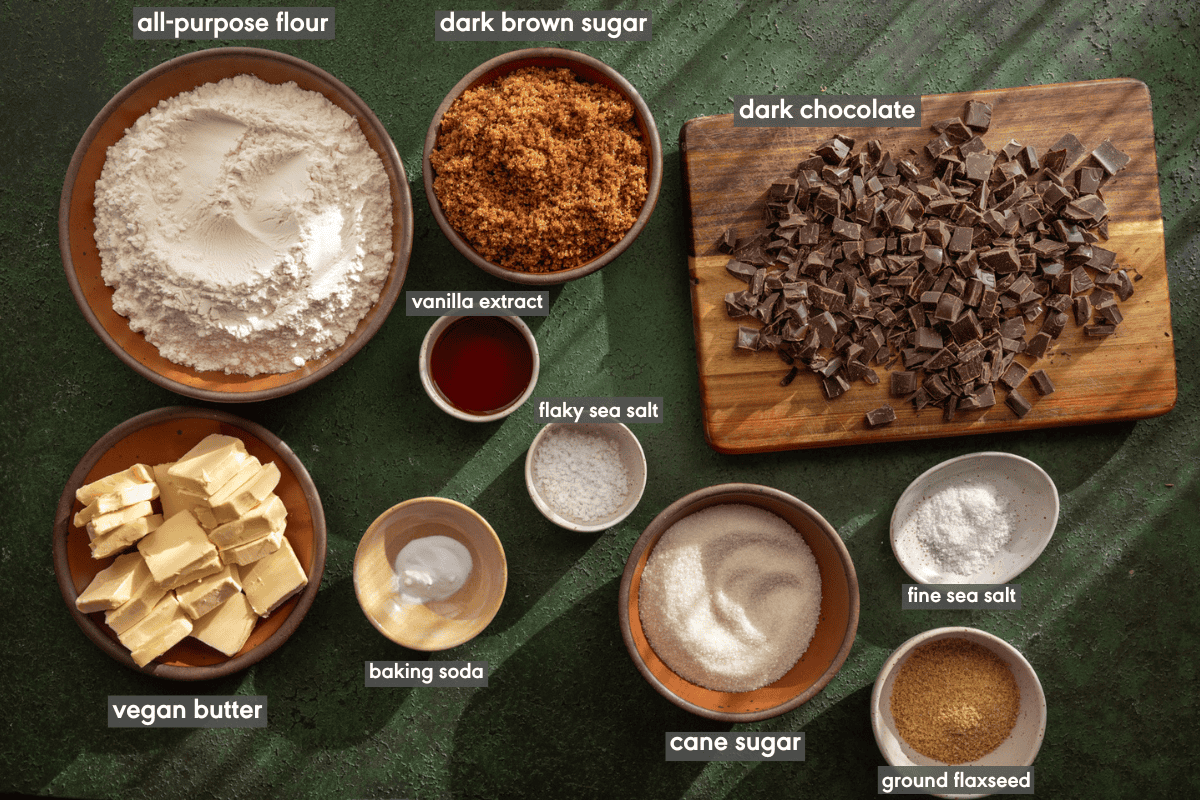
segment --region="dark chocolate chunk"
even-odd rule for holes
[[[972,100],[967,102],[962,117],[963,124],[976,131],[986,132],[990,126],[992,109],[991,104]]]
[[[885,405],[870,411],[866,414],[866,423],[871,428],[875,428],[892,423],[897,419],[893,408],[889,405]]]
[[[1110,176],[1114,175],[1128,164],[1131,159],[1128,155],[1117,149],[1107,138],[1098,148],[1091,153],[1092,157],[1105,171]]]
[[[1018,390],[1012,390],[1006,398],[1006,404],[1018,418],[1022,418],[1026,416],[1031,409],[1031,404]]]
[[[901,371],[895,371],[890,373],[890,389],[891,395],[900,397],[908,395],[915,391],[918,385],[918,378],[916,373],[912,371],[903,370]]]
[[[1003,374],[1000,379],[1000,383],[1010,390],[1015,390],[1025,378],[1028,372],[1027,368],[1022,365],[1018,362],[1014,361]]]
[[[1068,170],[1083,156],[1085,149],[1082,143],[1073,133],[1066,133],[1050,147],[1050,151],[1065,151],[1061,169],[1057,170],[1061,175]]]
[[[1031,383],[1040,396],[1045,396],[1055,392],[1055,387],[1050,378],[1044,370],[1040,369],[1030,374],[1029,378]]]
[[[798,374],[800,369],[793,365],[780,381],[780,386],[786,387],[792,383],[794,379]]]

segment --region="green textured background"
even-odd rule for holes
[[[537,428],[529,407],[497,425],[470,426],[437,412],[418,386],[415,357],[428,320],[394,313],[371,343],[339,372],[292,397],[229,409],[276,431],[304,461],[320,490],[330,530],[327,568],[316,603],[294,637],[275,655],[234,678],[188,687],[148,679],[110,660],[76,628],[55,585],[50,550],[52,513],[71,468],[98,437],[134,414],[165,405],[194,404],[141,379],[109,352],[79,314],[63,276],[55,228],[66,164],[88,123],[110,97],[140,72],[208,43],[132,41],[130,3],[0,2],[0,302],[3,528],[0,532],[0,790],[74,797],[648,797],[871,796],[880,759],[869,725],[868,700],[877,671],[893,648],[916,632],[950,623],[981,627],[1014,643],[1037,669],[1049,700],[1049,727],[1035,770],[1039,797],[1199,796],[1197,719],[1199,432],[1197,418],[1200,186],[1197,151],[1200,18],[1193,3],[1013,2],[638,3],[655,14],[652,43],[566,45],[604,59],[625,74],[652,106],[666,149],[664,187],[652,222],[626,255],[602,272],[554,291],[551,317],[532,319],[544,358],[539,394],[665,397],[666,423],[637,426],[651,474],[643,502],[627,521],[600,536],[570,536],[539,517],[523,489],[522,457]],[[803,93],[866,94],[936,93],[1121,76],[1142,79],[1152,94],[1180,390],[1177,408],[1156,420],[1009,435],[735,457],[714,454],[703,441],[687,281],[678,131],[688,118],[730,111],[733,94]],[[615,612],[619,579],[630,547],[658,510],[688,491],[727,480],[760,482],[792,492],[814,506],[840,531],[856,562],[863,599],[857,641],[842,672],[815,701],[753,729],[807,731],[807,761],[794,764],[665,764],[663,731],[720,729],[665,702],[636,672],[622,645]],[[501,613],[481,637],[438,658],[491,662],[489,689],[366,690],[362,685],[362,661],[417,658],[374,632],[356,606],[351,579],[352,552],[371,519],[397,501],[430,493],[466,501],[492,522],[509,553],[510,583]],[[1024,610],[1003,612],[899,612],[898,587],[906,579],[886,543],[891,506],[912,477],[945,458],[986,448],[1016,452],[1045,466],[1063,494],[1059,529],[1039,561],[1022,576]],[[453,251],[431,218],[420,181],[420,150],[432,111],[459,76],[516,43],[435,43],[432,12],[416,2],[338,3],[335,42],[254,42],[304,57],[348,83],[382,118],[404,159],[414,197],[417,233],[406,289],[504,289]],[[271,726],[262,730],[108,730],[104,719],[107,694],[267,694]],[[555,8],[557,4],[523,2],[504,8]]]

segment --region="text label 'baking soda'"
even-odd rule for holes
[[[488,661],[458,662],[426,661],[419,662],[367,661],[364,665],[365,687],[396,688],[427,687],[488,687]]]
[[[161,40],[165,39],[188,40],[333,40],[335,36],[335,7],[240,7],[218,8],[162,7],[134,7],[132,19],[132,38],[136,40]]]
[[[737,95],[733,98],[734,127],[910,127],[921,128],[921,96],[859,96]]]
[[[962,584],[902,584],[901,610],[1019,610],[1021,606],[1021,586],[1017,584],[1005,585]]]
[[[406,316],[548,316],[550,304],[549,290],[518,290],[496,291],[473,290],[469,291],[407,291],[405,299]]]
[[[182,696],[107,696],[108,728],[267,728],[267,696]]]
[[[929,766],[879,766],[877,770],[877,792],[881,795],[906,794],[931,794],[940,790],[949,792],[956,796],[963,794],[1034,794],[1034,767],[982,766],[939,767]]]
[[[666,761],[792,761],[799,762],[805,760],[805,734],[795,732],[756,732],[716,734],[709,732],[669,732],[665,734],[666,746]]]
[[[536,411],[536,422],[543,424],[554,422],[583,423],[658,423],[663,421],[663,397],[614,397],[610,398],[588,397],[543,397],[533,396],[533,400]]]
[[[436,11],[435,16],[435,41],[652,41],[652,16],[650,11],[591,11],[557,10],[553,13],[520,10],[495,12],[478,10],[465,11]]]

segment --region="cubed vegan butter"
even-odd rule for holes
[[[135,464],[127,469],[104,477],[77,489],[76,494],[76,499],[85,506],[90,505],[98,496],[152,481],[153,477],[149,467],[143,464]]]
[[[217,523],[221,524],[233,521],[262,503],[273,491],[280,481],[281,473],[276,463],[270,462],[260,467],[245,483],[233,490],[223,490],[212,498],[211,507]]]
[[[237,519],[219,526],[210,532],[210,540],[220,548],[227,548],[257,539],[281,528],[285,523],[287,512],[282,500],[276,495],[272,493],[256,506],[248,510]]]
[[[82,613],[91,613],[116,608],[129,600],[133,596],[135,574],[142,559],[137,553],[131,553],[119,557],[108,567],[96,574],[85,590],[76,599],[76,606]]]
[[[100,536],[140,517],[148,516],[154,512],[150,501],[142,501],[133,505],[108,513],[96,516],[86,523],[86,528],[90,538],[94,538]]]
[[[234,594],[239,593],[241,589],[239,578],[232,567],[226,566],[215,573],[194,582],[189,583],[176,589],[176,596],[182,609],[191,619],[196,620],[213,610]]]
[[[168,469],[168,475],[182,490],[202,495],[211,495],[235,475],[240,468],[247,452],[242,441],[236,437],[220,434],[209,434]]]
[[[241,568],[242,587],[254,611],[260,616],[266,617],[307,584],[307,576],[288,540],[284,538],[280,548],[273,553]]]
[[[221,560],[226,564],[246,565],[265,557],[279,549],[284,541],[286,525],[281,524],[279,528],[257,539],[220,549]]]
[[[115,554],[134,544],[146,535],[159,527],[164,522],[161,514],[153,514],[138,518],[104,534],[91,539],[89,544],[93,559],[102,559]]]
[[[209,540],[204,531],[190,512],[182,511],[169,518],[158,528],[139,541],[137,545],[155,578],[161,584],[170,585],[172,581],[194,570],[217,553],[217,548]]]
[[[141,668],[160,656],[189,635],[193,628],[192,622],[184,614],[172,619],[166,626],[157,631],[155,636],[137,648],[131,650],[131,656],[136,664]]]
[[[259,618],[242,592],[236,592],[214,610],[195,621],[191,632],[192,636],[227,656],[233,657],[241,650],[250,636]]]

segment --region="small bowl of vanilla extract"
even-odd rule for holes
[[[461,420],[472,422],[490,422],[502,419],[520,407],[532,394],[536,386],[540,363],[536,340],[528,325],[518,316],[443,316],[436,320],[424,338],[419,357],[419,371],[423,387],[433,402],[445,412]]]

